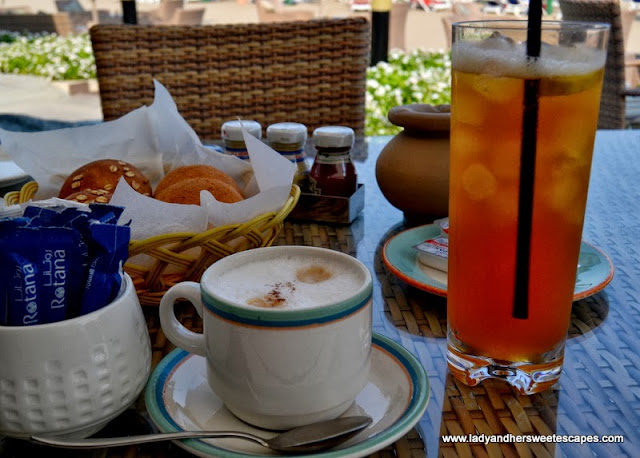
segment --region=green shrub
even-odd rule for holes
[[[366,117],[366,124],[365,131],[366,135],[392,135],[403,129],[388,122],[387,115],[390,109],[395,106],[415,103],[434,104],[450,104],[450,69],[451,65],[450,54],[442,52],[419,50],[406,53],[398,50],[393,50],[389,53],[387,62],[380,62],[376,65],[369,68],[367,72]]]
[[[0,32],[0,73],[27,74],[41,76],[56,80],[68,80],[94,78],[96,73],[94,56],[88,34],[77,35],[62,37],[55,34],[20,34],[9,32]]]

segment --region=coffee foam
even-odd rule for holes
[[[235,266],[221,273],[207,285],[217,295],[231,302],[248,307],[270,307],[282,309],[291,309],[308,308],[340,302],[349,298],[362,287],[365,281],[362,272],[345,263],[319,257],[292,255],[271,259],[262,259]]]

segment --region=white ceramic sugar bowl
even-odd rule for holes
[[[49,324],[19,327],[0,326],[0,435],[19,437],[35,434],[80,438],[94,434],[133,403],[144,388],[150,372],[151,362],[150,340],[144,317],[131,278],[126,274],[122,288],[116,299],[105,307],[84,316]]]

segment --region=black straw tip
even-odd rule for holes
[[[541,0],[530,0],[529,4],[528,15],[527,49],[527,56],[532,57],[539,57],[540,53],[541,45],[542,9],[542,4]]]

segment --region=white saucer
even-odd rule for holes
[[[373,420],[372,424],[350,440],[331,450],[306,456],[323,457],[359,457],[366,456],[396,441],[414,427],[426,410],[429,394],[429,383],[425,370],[416,358],[402,346],[379,334],[373,332],[372,361],[370,380],[344,415],[369,415]],[[267,438],[275,436],[276,432],[258,429],[243,422],[231,414],[208,385],[206,378],[205,358],[177,349],[163,358],[151,375],[145,391],[146,406],[152,420],[160,431],[167,432],[190,430],[225,430],[244,431]],[[189,452],[202,457],[226,457],[271,456],[277,454],[256,444],[238,439],[192,439],[174,442]]]
[[[0,186],[11,186],[27,178],[28,174],[22,169],[13,161],[8,159],[0,159]]]

